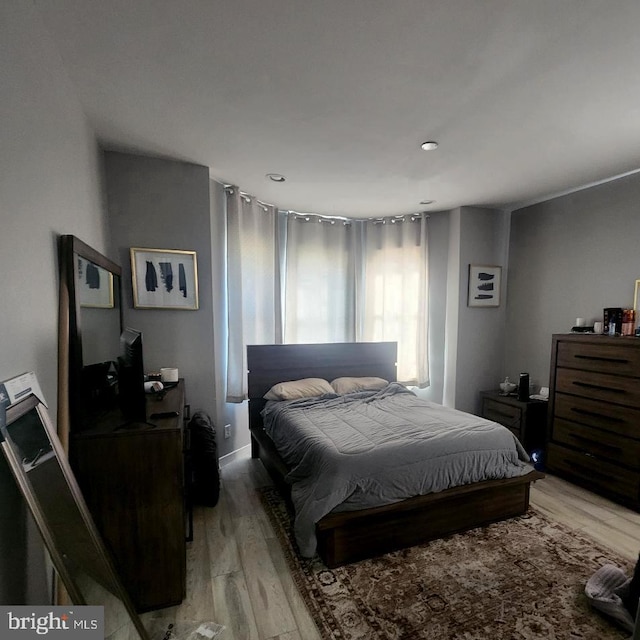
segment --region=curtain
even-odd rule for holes
[[[428,253],[427,218],[424,214],[399,218],[388,218],[381,221],[363,221],[362,244],[363,278],[362,289],[363,295],[360,339],[364,341],[396,341],[398,345],[398,380],[404,384],[425,387],[429,385],[428,350]]]
[[[398,381],[425,388],[429,383],[428,350],[428,264],[427,215],[418,215],[372,220],[348,220],[280,211],[243,194],[234,187],[227,190],[227,281],[228,335],[227,402],[241,402],[247,398],[246,346],[252,344],[307,343],[365,341],[394,341],[398,343]]]
[[[286,243],[285,328],[284,337],[286,343],[314,343],[355,341],[355,288],[353,238],[352,225],[338,220],[330,220],[312,216],[302,216],[291,214],[288,217]]]
[[[241,402],[247,398],[247,381],[246,346],[252,344],[270,344],[282,342],[282,317],[280,299],[280,273],[278,243],[278,212],[273,206],[265,205],[240,193],[237,187],[227,190],[227,292],[228,326],[227,402]]]

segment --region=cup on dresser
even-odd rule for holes
[[[600,321],[595,321],[594,323],[593,330],[595,334],[602,334],[603,332],[603,323]]]
[[[160,369],[161,381],[164,383],[177,383],[179,378],[179,373],[177,368],[167,367]]]

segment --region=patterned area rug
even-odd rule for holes
[[[291,515],[277,491],[270,487],[259,490],[264,505],[284,550],[297,585],[323,638],[330,640],[519,640],[523,639],[568,640],[600,640],[626,638],[626,634],[589,607],[584,594],[585,583],[596,570],[608,563],[617,565],[629,576],[632,571],[632,563],[606,550],[587,538],[531,510],[524,516],[331,570],[317,558],[306,560],[298,556],[291,530]]]

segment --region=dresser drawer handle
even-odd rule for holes
[[[617,446],[606,444],[590,438],[576,434],[570,433],[569,436],[574,439],[577,440],[595,445],[601,449],[606,449],[612,452],[621,452],[622,448]]]
[[[623,394],[627,392],[623,389],[614,388],[596,384],[588,383],[577,381],[572,381],[573,385],[581,387],[590,389],[594,389]]]
[[[577,359],[589,360],[605,362],[617,363],[622,364],[629,363],[629,360],[624,358],[618,358],[597,356],[593,356],[576,354],[574,357]]]
[[[580,415],[584,415],[593,417],[603,419],[610,422],[615,422],[620,423],[624,422],[623,419],[582,409],[574,408],[576,407],[571,407],[571,411]]]

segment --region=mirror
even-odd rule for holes
[[[71,234],[60,237],[60,293],[58,431],[64,449],[68,452],[69,433],[93,426],[100,415],[115,407],[116,399],[116,382],[115,365],[120,348],[119,343],[122,326],[121,268]]]
[[[60,268],[58,382],[58,436],[65,466],[72,473],[66,458],[69,453],[70,435],[91,426],[104,414],[114,407],[117,400],[115,366],[120,349],[120,335],[122,328],[122,292],[120,267],[73,235],[62,235],[59,244]],[[146,638],[143,627],[114,568],[109,575],[116,580],[107,584],[97,578],[96,569],[92,574],[85,570],[81,573],[89,577],[93,604],[103,604],[105,608],[105,626],[120,628],[120,621],[124,613],[135,629],[142,630],[140,637]],[[84,501],[74,477],[73,485],[84,506]],[[59,504],[55,494],[51,498],[51,504],[57,509]],[[85,582],[79,577],[75,582],[81,585]],[[92,531],[96,531],[91,518]],[[105,544],[99,539],[103,550]],[[90,517],[85,505],[86,516]]]
[[[45,407],[35,395],[30,395],[8,407],[0,422],[0,439],[3,452],[20,489],[33,515],[55,567],[73,604],[104,605],[105,638],[113,640],[136,638],[148,640],[148,636],[121,583],[87,508]]]

